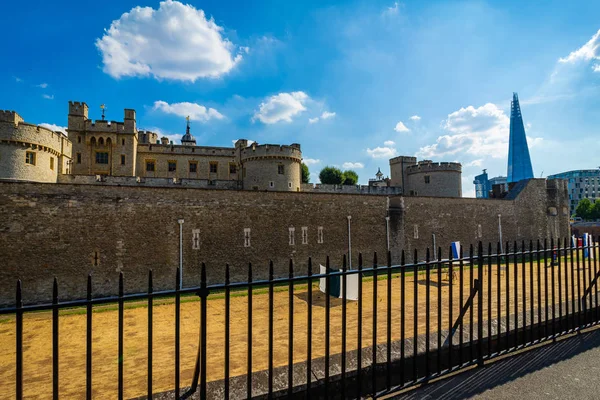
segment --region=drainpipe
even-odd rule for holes
[[[349,269],[352,269],[351,242],[351,218],[353,218],[349,215],[348,217],[347,215],[348,225],[348,255],[349,265]]]

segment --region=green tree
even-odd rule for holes
[[[301,179],[302,183],[306,184],[310,183],[310,175],[308,166],[306,164],[302,163],[301,166]]]
[[[591,211],[591,219],[600,219],[600,199],[596,199],[596,200],[592,206]]]
[[[358,176],[356,172],[352,170],[348,170],[343,173],[344,175],[344,179],[343,184],[346,185],[356,185],[358,182]]]
[[[343,183],[344,179],[344,175],[340,169],[334,167],[326,166],[321,170],[319,174],[319,178],[322,184],[336,184],[338,185]]]
[[[586,198],[585,198],[581,200],[580,200],[576,208],[576,215],[584,220],[587,220],[591,218],[592,210],[592,204],[590,200]]]

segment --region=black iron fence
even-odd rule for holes
[[[15,307],[0,309],[0,315],[8,319],[3,323],[14,323],[14,368],[6,368],[0,390],[22,399],[26,390],[37,391],[35,380],[29,380],[24,371],[26,343],[24,333],[24,317],[37,314],[51,321],[51,367],[38,366],[37,374],[51,376],[53,396],[92,397],[105,394],[107,370],[116,368],[116,398],[150,396],[155,392],[173,391],[176,398],[235,398],[308,397],[357,398],[369,395],[379,396],[476,364],[481,365],[492,358],[598,324],[600,320],[598,301],[598,241],[581,246],[566,240],[543,242],[506,243],[502,252],[500,244],[470,248],[465,258],[462,247],[456,258],[450,248],[445,259],[441,248],[432,259],[429,248],[422,259],[416,250],[410,257],[402,252],[400,264],[393,265],[388,252],[386,263],[380,264],[376,253],[367,266],[360,255],[357,269],[347,269],[345,256],[339,268],[333,268],[328,258],[323,273],[315,274],[310,258],[305,274],[298,274],[290,260],[288,277],[273,277],[273,263],[268,264],[269,276],[267,280],[253,280],[253,266],[249,265],[247,282],[230,282],[228,265],[224,271],[224,284],[207,285],[205,264],[201,266],[201,283],[199,287],[179,288],[180,270],[173,275],[175,290],[153,291],[152,270],[148,276],[147,293],[124,294],[123,273],[119,277],[119,294],[115,297],[94,298],[92,277],[88,276],[87,299],[59,302],[58,281],[54,280],[52,304],[22,305],[24,290],[17,281]],[[61,339],[61,310],[77,309],[76,317],[85,319],[85,376],[77,374],[59,361],[71,343]],[[108,327],[94,324],[96,310],[108,304],[116,305],[117,329],[116,363],[98,366],[94,354],[98,332]],[[140,341],[125,331],[132,320],[125,319],[128,304],[136,304],[136,318],[146,317],[145,355],[137,354],[135,364],[124,369],[125,347],[128,341]],[[155,330],[166,330],[173,336],[173,344],[155,340]],[[188,380],[182,389],[182,356],[194,359],[186,368]],[[62,385],[75,379],[85,381],[85,390],[67,388]],[[174,316],[155,318],[158,307],[172,308]],[[197,344],[192,355],[180,345],[191,337]],[[164,347],[169,347],[167,356],[158,360],[153,357]],[[141,372],[146,379],[142,388],[133,374]],[[193,320],[193,327],[182,333],[182,322]],[[164,378],[164,369],[169,369],[170,379]],[[193,303],[189,295],[198,296]],[[153,379],[162,375],[160,383]]]

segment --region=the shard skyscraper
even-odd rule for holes
[[[533,171],[522,117],[517,93],[513,93],[513,99],[511,103],[510,131],[508,161],[507,178],[507,183],[517,182],[525,179],[529,179],[533,178]]]

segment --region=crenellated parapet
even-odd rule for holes
[[[414,165],[411,165],[406,168],[408,174],[418,173],[437,172],[462,172],[462,166],[460,163],[452,162],[433,162],[429,160],[423,160]]]
[[[241,161],[244,162],[263,159],[285,159],[300,163],[302,160],[302,153],[299,144],[283,145],[277,145],[269,144],[259,145],[255,143],[245,148],[241,149]]]
[[[5,110],[0,110],[0,122],[8,122],[16,125],[21,122],[23,122],[23,118],[17,113],[15,111]]]

